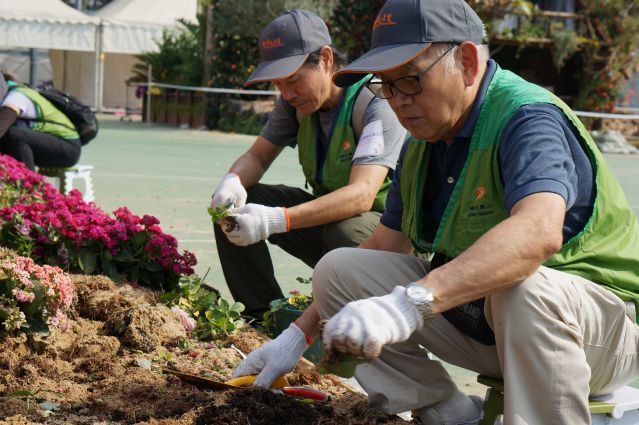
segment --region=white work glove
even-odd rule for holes
[[[250,353],[247,357],[233,372],[232,378],[249,375],[257,375],[254,385],[266,388],[270,388],[272,382],[279,376],[292,370],[295,366],[308,346],[304,333],[297,325],[291,323],[289,327],[286,329],[275,339],[266,343],[256,350]]]
[[[239,176],[234,173],[227,173],[218,184],[213,194],[212,200],[210,205],[213,209],[221,205],[225,205],[232,204],[236,207],[241,207],[245,205],[247,197],[247,193],[245,189],[242,185]]]
[[[423,324],[423,318],[415,305],[408,300],[405,286],[396,286],[390,294],[351,302],[346,305],[326,323],[323,332],[323,343],[325,352],[337,351],[372,360],[379,355],[384,345],[407,340],[415,330],[419,329]]]
[[[279,207],[268,207],[263,205],[250,203],[241,208],[234,208],[229,210],[229,214],[233,216],[238,225],[229,231],[223,229],[229,241],[239,246],[247,246],[258,242],[267,239],[271,234],[287,232],[289,230],[287,221],[285,208]]]

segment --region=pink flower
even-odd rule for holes
[[[22,302],[29,303],[33,302],[35,298],[35,294],[23,291],[23,290],[16,288],[15,287],[12,291],[13,294],[19,302]]]
[[[178,317],[187,332],[194,330],[197,324],[197,323],[194,319],[190,317],[188,313],[177,306],[173,306],[171,309]]]

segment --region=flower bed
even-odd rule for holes
[[[113,216],[108,215],[94,204],[84,202],[80,192],[76,190],[65,196],[40,175],[29,170],[21,163],[8,156],[0,155],[0,243],[14,250],[20,255],[30,257],[40,264],[55,265],[69,271],[79,271],[89,274],[104,274],[118,282],[129,281],[160,290],[174,290],[181,274],[191,275],[196,261],[194,255],[188,251],[178,252],[176,239],[170,235],[163,233],[156,218],[148,215],[140,217],[123,207],[113,212]]]

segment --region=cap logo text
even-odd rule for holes
[[[281,42],[281,38],[277,37],[279,38],[271,39],[267,38],[262,41],[262,48],[266,49],[278,47],[285,45]]]
[[[396,22],[392,20],[392,15],[391,13],[387,13],[382,15],[378,15],[374,23],[373,27],[373,31],[377,29],[378,27],[383,26],[391,26],[396,25]]]

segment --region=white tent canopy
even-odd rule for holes
[[[69,92],[96,109],[125,107],[131,99],[126,84],[131,75],[131,69],[137,61],[132,55],[150,51],[157,51],[163,30],[173,28],[177,19],[182,18],[195,22],[197,9],[197,0],[114,0],[91,16],[85,14],[67,5],[62,0],[0,0],[0,47],[39,48],[48,49],[52,66],[54,83],[56,87]]]
[[[96,39],[96,29],[99,24],[99,19],[87,15],[67,5],[59,0],[0,0],[0,47],[12,47],[35,48],[86,51],[95,51],[97,46]]]
[[[95,16],[100,17],[103,23],[102,36],[102,51],[109,53],[124,53],[135,54],[147,51],[157,51],[159,46],[154,42],[160,40],[164,29],[174,27],[177,19],[182,18],[192,21],[196,20],[197,0],[115,0],[96,12]]]

